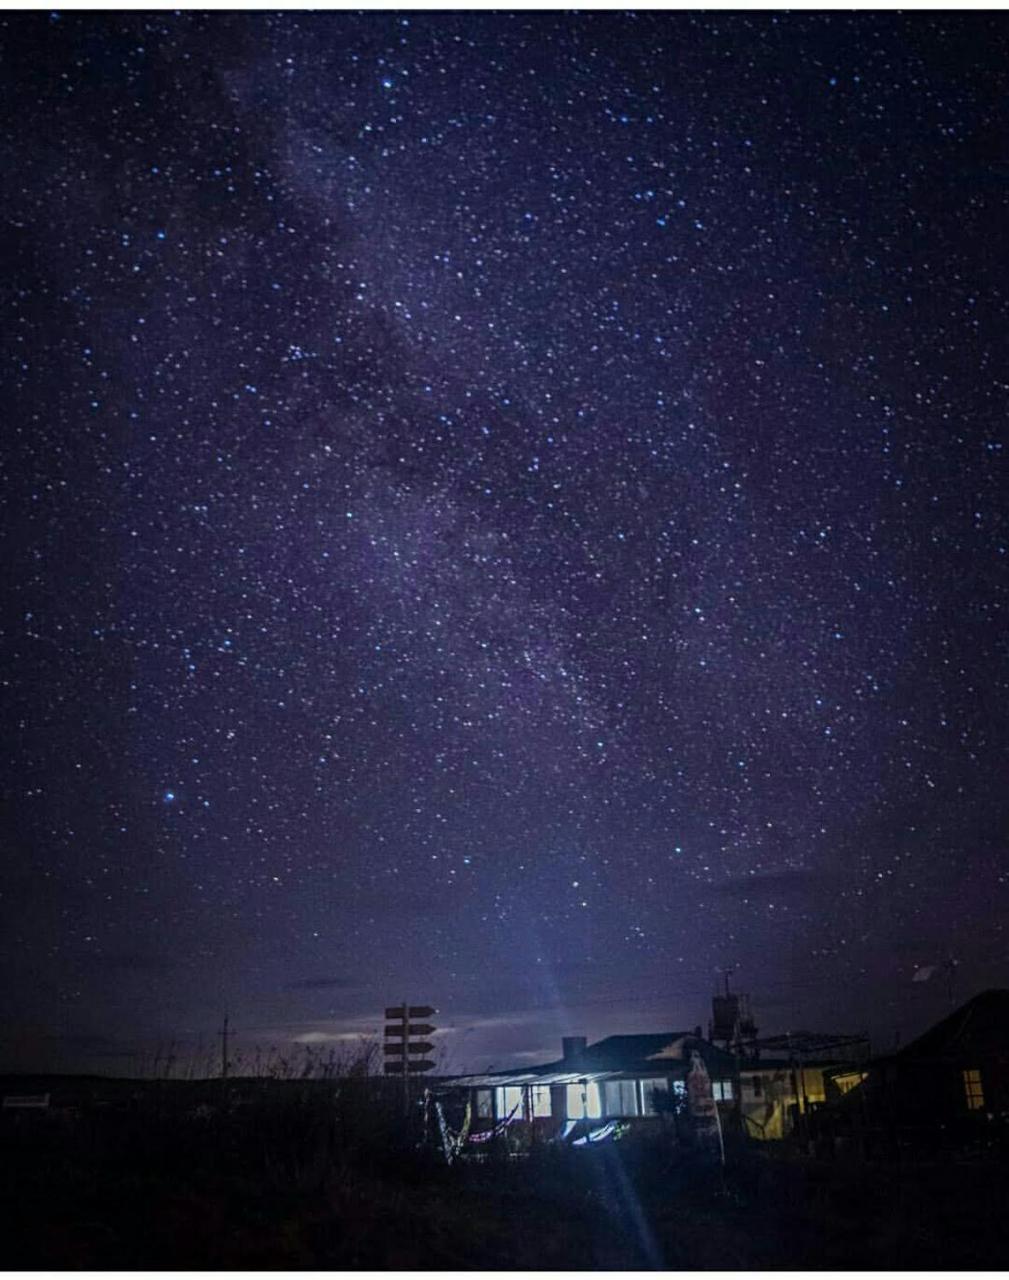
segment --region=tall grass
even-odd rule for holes
[[[982,1176],[943,1164],[903,1170],[898,1180],[889,1167],[779,1159],[765,1151],[733,1150],[726,1174],[668,1142],[624,1140],[609,1149],[575,1151],[543,1144],[519,1158],[500,1145],[496,1158],[447,1166],[424,1138],[420,1086],[406,1109],[400,1081],[377,1075],[374,1049],[357,1045],[332,1053],[315,1049],[296,1054],[249,1050],[248,1070],[229,1079],[188,1079],[176,1063],[157,1080],[130,1081],[70,1114],[0,1115],[0,1207],[6,1266],[30,1269],[419,1269],[757,1268],[999,1266],[1009,1252],[1009,1189],[1004,1166],[986,1165]]]

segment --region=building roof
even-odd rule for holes
[[[1009,1054],[1009,990],[991,989],[979,994],[891,1056],[896,1060],[904,1062],[922,1059],[960,1059],[966,1056],[987,1056],[993,1054]]]
[[[684,1072],[689,1066],[691,1051],[697,1049],[708,1070],[720,1077],[734,1073],[735,1059],[732,1055],[687,1031],[611,1036],[585,1048],[573,1058],[556,1060],[534,1067],[455,1078],[451,1084],[456,1087],[496,1087],[529,1084],[561,1084],[601,1080],[631,1073],[638,1075],[654,1075],[665,1072]]]
[[[549,1086],[601,1081],[622,1074],[618,1072],[582,1070],[552,1071],[545,1068],[536,1068],[529,1070],[507,1071],[455,1077],[437,1083],[446,1090],[458,1088],[495,1088],[530,1085]]]
[[[593,1066],[621,1069],[628,1063],[636,1064],[659,1059],[683,1060],[684,1056],[689,1057],[689,1051],[684,1055],[685,1042],[693,1033],[677,1032],[613,1035],[588,1047],[583,1056],[584,1060],[591,1062]]]
[[[799,1061],[812,1065],[816,1063],[833,1063],[848,1059],[853,1053],[857,1056],[867,1051],[870,1039],[863,1033],[854,1034],[796,1031],[747,1042],[743,1048],[747,1051],[759,1051],[759,1056],[746,1059],[746,1066],[764,1064],[768,1065],[777,1061],[788,1064]],[[776,1056],[766,1058],[762,1056],[769,1051]]]
[[[611,1036],[588,1047],[577,1061],[592,1069],[636,1071],[689,1066],[691,1053],[697,1050],[709,1071],[731,1074],[735,1067],[735,1057],[690,1031],[669,1032]]]

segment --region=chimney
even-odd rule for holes
[[[568,1036],[562,1038],[562,1051],[564,1063],[575,1063],[582,1057],[587,1045],[587,1036]]]

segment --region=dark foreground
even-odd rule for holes
[[[592,1151],[545,1149],[531,1156],[452,1166],[415,1150],[395,1102],[289,1083],[225,1108],[177,1088],[70,1113],[2,1116],[0,1190],[5,1267],[34,1269],[315,1269],[938,1268],[1001,1268],[1009,1254],[1009,1181],[1006,1164],[976,1157],[878,1163],[803,1160],[755,1148],[732,1150],[725,1174],[662,1145],[637,1146],[628,1140]]]

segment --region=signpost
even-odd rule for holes
[[[409,1109],[409,1086],[411,1077],[435,1069],[435,1062],[420,1056],[433,1052],[435,1046],[425,1038],[435,1034],[436,1027],[426,1022],[415,1022],[411,1019],[427,1019],[437,1012],[432,1006],[411,1006],[405,1003],[384,1009],[386,1019],[384,1053],[387,1059],[384,1064],[384,1074],[392,1076],[401,1076],[403,1082],[405,1111]]]

